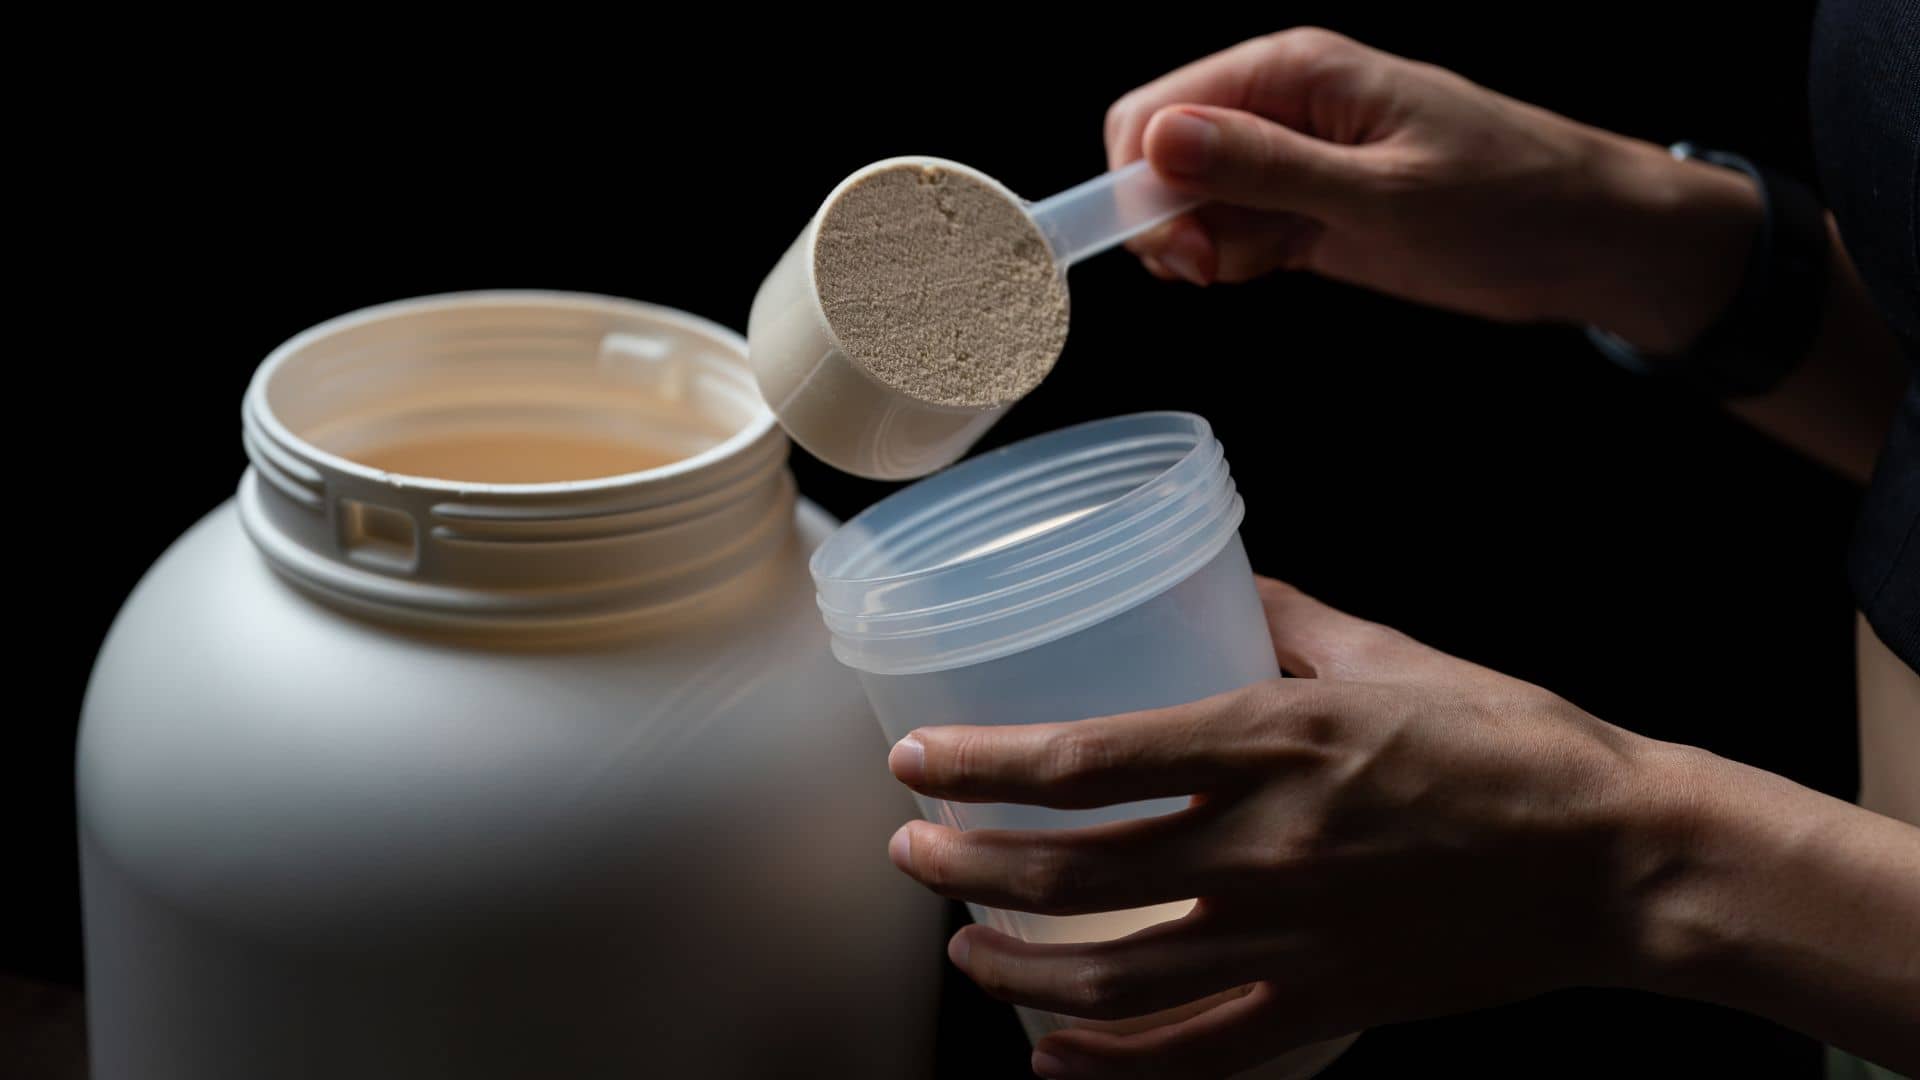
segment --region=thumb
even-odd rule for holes
[[[1248,112],[1211,106],[1177,105],[1160,109],[1150,120],[1143,137],[1143,152],[1153,169],[1181,189],[1217,201],[1261,210],[1297,212],[1320,218],[1335,217],[1359,199],[1365,174],[1355,148],[1314,138]]]

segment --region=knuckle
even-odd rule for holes
[[[1294,175],[1298,170],[1297,156],[1278,135],[1275,126],[1256,118],[1235,116],[1225,121],[1221,126],[1227,134],[1225,142],[1231,148],[1226,164],[1242,166],[1249,175],[1267,183]]]
[[[1547,716],[1559,719],[1570,719],[1582,713],[1576,706],[1558,694],[1532,683],[1512,679],[1501,691],[1509,701],[1509,708],[1520,715]]]
[[[938,754],[928,749],[926,765],[929,773],[948,783],[961,783],[979,778],[984,773],[988,757],[988,740],[986,732],[968,732],[949,739],[945,754]],[[935,773],[936,761],[940,767]]]
[[[1346,741],[1348,727],[1341,712],[1323,705],[1299,710],[1292,718],[1289,734],[1297,747],[1319,756],[1329,755]]]
[[[1301,25],[1270,33],[1266,38],[1271,48],[1288,50],[1298,54],[1315,54],[1337,50],[1354,44],[1353,40],[1324,27],[1312,25]]]
[[[951,837],[940,835],[930,837],[923,834],[916,844],[913,860],[913,867],[919,879],[929,886],[938,889],[949,886],[953,883],[955,858],[954,843]]]
[[[1349,648],[1352,653],[1364,660],[1381,661],[1405,652],[1413,643],[1411,638],[1399,631],[1378,623],[1364,622],[1353,627]]]
[[[1365,175],[1374,195],[1386,199],[1422,194],[1433,189],[1436,181],[1434,163],[1426,157],[1412,153],[1390,153],[1371,156]],[[1411,220],[1418,215],[1430,212],[1430,208],[1415,204],[1375,200],[1383,218],[1388,221]]]
[[[1329,688],[1319,679],[1286,679],[1248,688],[1247,725],[1254,752],[1265,763],[1282,770],[1310,775],[1324,770],[1347,753],[1356,731],[1349,717],[1350,705],[1342,688]]]
[[[1040,753],[1042,779],[1051,784],[1070,783],[1086,779],[1095,774],[1101,766],[1102,753],[1094,739],[1087,735],[1073,731],[1064,731],[1047,737]]]
[[[1096,1018],[1119,1014],[1119,1006],[1124,989],[1123,981],[1117,968],[1104,957],[1094,956],[1081,959],[1073,967],[1066,990],[1066,998],[1078,1015]]]
[[[1048,848],[1032,853],[1019,876],[1017,888],[1019,898],[1033,910],[1043,913],[1064,911],[1071,908],[1080,889],[1081,877],[1077,863],[1068,852],[1055,848]]]
[[[1357,42],[1337,32],[1319,26],[1299,26],[1272,33],[1259,40],[1261,63],[1290,67],[1319,66],[1340,60],[1350,55],[1359,47]]]
[[[1356,619],[1327,630],[1323,647],[1334,668],[1333,674],[1363,676],[1409,662],[1422,647],[1412,638],[1392,628],[1381,624]]]

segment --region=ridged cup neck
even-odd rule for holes
[[[811,567],[822,612],[842,661],[875,674],[911,674],[983,662],[1065,636],[1157,595],[1206,563],[1234,536],[1244,512],[1221,447],[1202,417],[1162,411],[1095,421],[1028,439],[977,457],[881,501],[844,525],[813,556]]]
[[[794,496],[784,440],[745,366],[745,341],[731,330],[669,309],[607,297],[545,292],[485,292],[424,298],[375,307],[322,323],[277,348],[258,369],[243,402],[243,442],[252,466],[242,479],[238,503],[248,533],[276,571],[303,588],[352,609],[399,621],[514,630],[613,623],[690,598],[746,574],[789,539]],[[354,446],[428,433],[468,437],[503,431],[567,435],[586,429],[643,441],[675,461],[639,472],[534,483],[488,483],[396,474],[354,460]]]

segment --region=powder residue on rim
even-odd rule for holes
[[[813,251],[815,286],[828,323],[846,355],[884,385],[925,402],[949,406],[994,407],[1010,403],[1034,388],[1048,374],[1064,343],[1068,324],[1066,286],[1039,231],[1019,204],[982,180],[942,167],[907,163],[877,170],[845,188],[821,216]]]

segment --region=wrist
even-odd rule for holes
[[[1801,861],[1798,857],[1828,826],[1827,799],[1781,778],[1691,747],[1651,742],[1645,756],[1639,805],[1632,830],[1636,859],[1625,877],[1631,926],[1623,982],[1635,988],[1685,998],[1733,1004],[1765,947],[1768,898],[1780,875]]]
[[[1646,769],[1634,770],[1643,797],[1627,906],[1635,915],[1621,984],[1672,996],[1710,1002],[1759,1015],[1905,1071],[1920,1065],[1910,1030],[1920,1011],[1920,944],[1911,933],[1920,904],[1920,830],[1743,765],[1691,748],[1652,743]]]
[[[1570,318],[1611,332],[1645,353],[1655,355],[1684,353],[1729,305],[1740,286],[1749,253],[1764,217],[1762,197],[1751,179],[1735,171],[1702,162],[1677,160],[1664,147],[1603,132],[1594,132],[1593,177],[1598,188],[1589,276],[1569,309]]]
[[[1722,815],[1713,755],[1687,746],[1648,741],[1639,755],[1629,822],[1624,829],[1626,856],[1620,869],[1622,924],[1620,983],[1636,989],[1689,997],[1683,988],[1698,980],[1698,971],[1719,947],[1711,920],[1701,920],[1699,913],[1714,908],[1716,850],[1728,842],[1720,833]]]
[[[1578,830],[1559,845],[1580,865],[1559,871],[1558,878],[1581,882],[1579,895],[1562,898],[1580,914],[1559,942],[1559,985],[1597,985],[1664,992],[1692,958],[1698,944],[1689,934],[1686,915],[1703,889],[1699,858],[1711,826],[1700,802],[1706,798],[1697,775],[1712,768],[1695,758],[1718,760],[1703,751],[1650,739],[1614,727],[1603,741],[1607,752],[1591,757],[1577,784],[1590,795],[1586,813],[1571,816]],[[1574,843],[1581,835],[1595,842]]]

